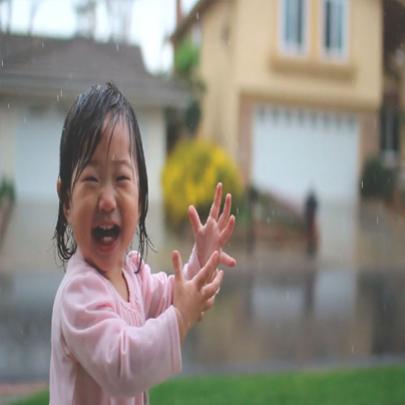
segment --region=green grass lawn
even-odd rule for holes
[[[366,369],[333,371],[321,372],[297,372],[277,374],[260,374],[256,375],[187,377],[174,379],[155,387],[151,392],[151,404],[194,404],[216,404],[249,405],[260,404],[285,405],[405,405],[405,366],[368,368]],[[23,401],[15,402],[14,405],[46,405],[49,401],[47,392],[42,392]]]

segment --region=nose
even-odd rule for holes
[[[104,213],[109,213],[115,210],[116,206],[116,200],[114,188],[111,185],[108,184],[104,185],[100,191],[98,206],[99,210]]]

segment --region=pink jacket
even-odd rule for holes
[[[181,371],[182,363],[180,341],[176,313],[172,304],[174,277],[164,273],[152,274],[148,265],[142,265],[140,271],[136,273],[140,256],[135,252],[128,253],[124,273],[129,290],[130,302],[125,302],[107,279],[85,262],[79,250],[69,261],[65,275],[58,289],[53,306],[51,342],[50,387],[50,405],[83,405],[92,404],[135,405],[147,403],[147,390],[154,385]],[[193,275],[199,268],[198,261],[193,253],[190,266],[186,266],[186,277]]]

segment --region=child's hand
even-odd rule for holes
[[[175,272],[174,299],[174,305],[177,310],[178,316],[181,341],[183,341],[188,332],[193,325],[202,318],[203,314],[213,306],[217,292],[219,291],[223,276],[223,270],[217,271],[217,267],[219,262],[219,255],[216,251],[212,254],[204,267],[190,280],[185,280],[182,269],[182,262],[180,253],[177,251],[173,251],[172,256],[172,260]]]
[[[222,184],[218,183],[216,187],[214,198],[206,224],[202,224],[198,213],[194,206],[190,206],[188,212],[195,240],[195,246],[198,259],[200,266],[204,266],[207,261],[214,251],[219,251],[220,255],[219,260],[220,264],[230,267],[235,266],[236,260],[226,253],[222,251],[223,247],[228,243],[233,233],[235,222],[235,217],[230,215],[232,200],[231,194],[226,195],[224,206],[222,213],[220,215],[222,195]]]

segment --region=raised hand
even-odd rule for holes
[[[172,260],[175,273],[175,278],[173,304],[177,310],[179,325],[179,329],[181,341],[183,341],[188,332],[193,325],[202,318],[203,314],[214,305],[216,295],[219,290],[223,276],[223,270],[217,271],[217,267],[219,262],[219,256],[218,252],[214,252],[210,257],[205,266],[190,280],[186,280],[183,275],[181,254],[177,251],[173,251],[172,256]]]
[[[190,206],[188,212],[195,240],[195,246],[198,259],[200,266],[204,266],[207,261],[214,251],[218,250],[220,254],[219,259],[219,263],[226,266],[231,267],[235,266],[236,260],[222,250],[230,239],[233,233],[235,222],[235,217],[230,214],[231,210],[232,200],[231,194],[226,194],[223,211],[221,213],[221,208],[222,192],[223,188],[221,183],[217,183],[212,205],[206,223],[202,225],[198,212],[194,206]]]

